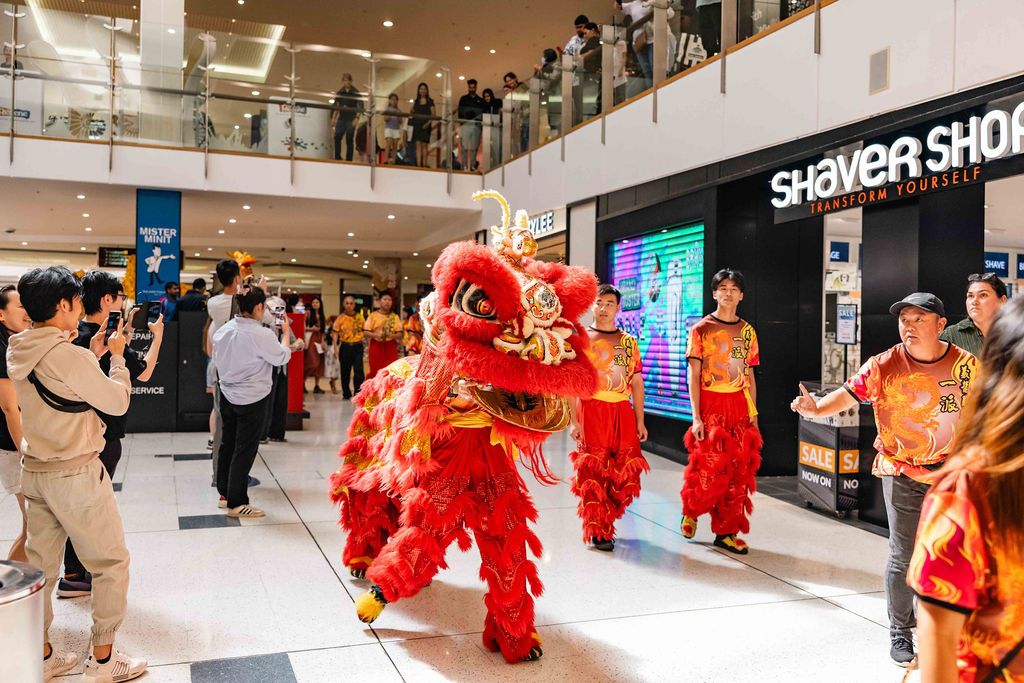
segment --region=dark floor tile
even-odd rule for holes
[[[173,454],[174,461],[189,461],[212,460],[212,455],[209,451],[204,453],[186,454]]]
[[[235,527],[240,526],[240,522],[238,518],[230,517],[225,514],[211,515],[179,516],[179,530],[201,529],[208,528]]]
[[[275,654],[198,662],[191,663],[191,683],[297,683],[288,655],[284,653]]]

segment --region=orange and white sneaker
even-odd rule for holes
[[[713,545],[725,549],[730,552],[741,555],[745,555],[749,553],[749,548],[747,544],[735,534],[729,534],[725,535],[716,535]]]
[[[680,527],[680,530],[684,538],[691,539],[694,537],[697,530],[697,520],[691,517],[683,516]]]

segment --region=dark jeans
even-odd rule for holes
[[[271,418],[268,433],[269,437],[275,439],[284,439],[285,437],[288,406],[288,377],[286,373],[278,373],[275,377],[273,395],[273,404],[271,410]]]
[[[108,475],[112,479],[118,463],[122,455],[122,445],[120,439],[110,439],[105,442],[104,449],[99,453],[99,458]],[[70,539],[66,540],[64,560],[65,575],[83,576],[87,571],[80,561]]]
[[[885,577],[888,610],[891,636],[902,635],[909,638],[916,623],[914,607],[914,594],[907,584],[907,572],[912,555],[923,502],[929,486],[905,476],[882,476],[882,484],[889,529],[889,554]]]
[[[223,436],[218,456],[217,479],[217,489],[219,494],[227,499],[227,505],[229,509],[250,503],[247,493],[248,477],[257,453],[260,439],[260,432],[266,412],[266,403],[272,399],[269,395],[254,403],[246,405],[234,405],[221,393],[220,405],[223,422]]]
[[[699,30],[702,42],[708,58],[720,52],[720,46],[722,27],[722,7],[721,2],[697,8],[699,12]]]
[[[341,160],[341,138],[345,137],[346,149],[345,160],[349,161],[353,161],[355,125],[355,119],[347,119],[339,118],[334,129],[333,141],[334,143],[334,160]]]
[[[350,398],[358,392],[364,380],[363,349],[362,343],[344,343],[340,344],[339,356],[341,371],[340,379],[344,398]],[[349,386],[349,375],[354,375],[351,390]]]

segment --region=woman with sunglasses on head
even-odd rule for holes
[[[944,467],[924,501],[914,554],[908,573],[908,583],[918,596],[918,628],[919,660],[923,683],[1024,681],[1024,584],[1024,369],[1024,300],[1017,299],[1003,307],[987,332],[982,352],[980,377],[976,380],[972,401],[968,403],[955,458]]]
[[[9,337],[31,328],[31,320],[21,304],[20,297],[14,285],[0,287],[0,409],[4,415],[0,425],[0,483],[6,493],[15,495],[21,512],[22,527],[19,535],[12,545],[8,556],[9,560],[27,562],[25,543],[27,539],[25,499],[21,491],[21,461],[20,452],[22,437],[21,416],[17,398],[12,380],[8,378],[6,356]]]
[[[983,341],[1001,307],[1007,300],[1007,289],[1002,280],[992,272],[968,275],[966,298],[966,308],[969,316],[960,322],[950,326],[940,335],[940,339],[952,343],[980,358]]]

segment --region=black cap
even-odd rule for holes
[[[893,304],[889,309],[891,314],[895,315],[899,315],[900,311],[907,307],[916,307],[926,311],[936,313],[941,317],[946,318],[943,301],[933,294],[922,292],[917,292],[909,295],[900,301]]]

